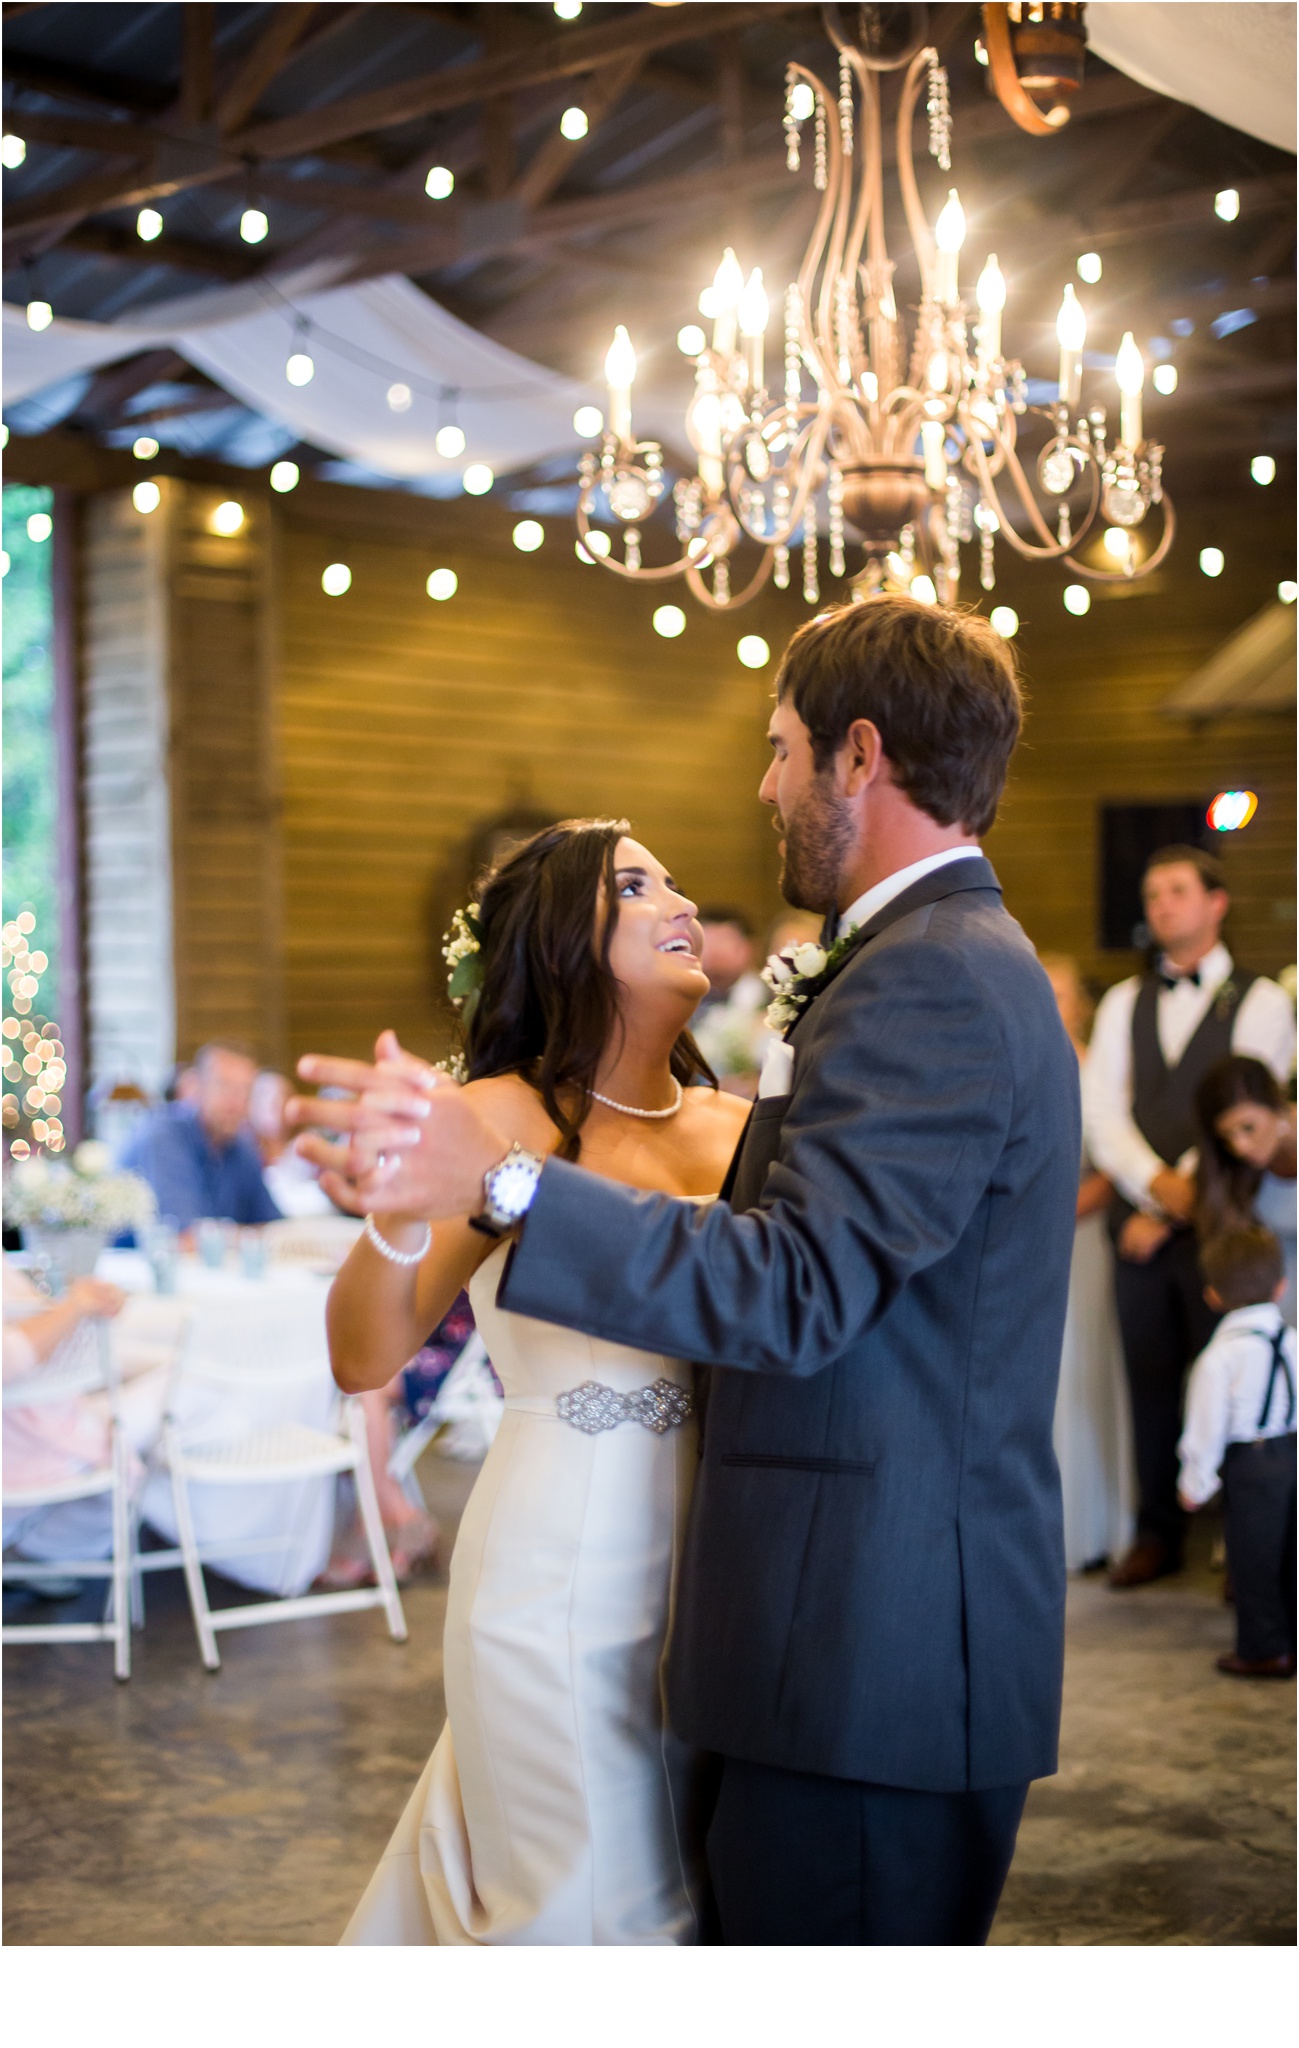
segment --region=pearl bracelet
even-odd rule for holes
[[[426,1234],[424,1243],[417,1251],[410,1253],[400,1252],[385,1240],[376,1226],[373,1215],[368,1215],[366,1220],[363,1233],[378,1253],[389,1262],[400,1267],[411,1267],[419,1264],[428,1253],[432,1242],[431,1226],[426,1223]]]

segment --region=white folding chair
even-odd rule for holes
[[[6,1512],[25,1513],[80,1500],[110,1495],[112,1549],[110,1559],[67,1559],[54,1563],[22,1559],[3,1561],[3,1582],[39,1584],[52,1579],[109,1579],[108,1597],[103,1621],[2,1626],[0,1638],[5,1644],[34,1643],[113,1642],[115,1678],[125,1681],[130,1677],[132,1542],[129,1460],[119,1404],[119,1381],[107,1322],[91,1317],[76,1328],[40,1370],[3,1385],[3,1406],[8,1409],[44,1407],[91,1394],[106,1393],[110,1412],[110,1443],[108,1463],[60,1482],[29,1488],[3,1488],[3,1505]]]
[[[192,1437],[169,1414],[155,1463],[169,1474],[180,1548],[147,1556],[149,1567],[177,1563],[183,1567],[201,1655],[209,1671],[219,1669],[216,1631],[378,1607],[384,1608],[391,1637],[405,1642],[407,1628],[369,1464],[364,1415],[358,1401],[343,1399],[336,1428],[321,1430],[296,1421],[275,1424],[229,1439],[209,1430]],[[204,1553],[221,1559],[289,1546],[296,1540],[290,1531],[281,1539],[253,1538],[198,1543],[190,1494],[193,1487],[293,1484],[347,1472],[353,1476],[376,1586],[277,1598],[216,1610],[209,1607],[203,1571]],[[247,1371],[205,1363],[188,1369],[185,1378],[234,1387],[249,1384]],[[282,1376],[286,1387],[301,1372]]]

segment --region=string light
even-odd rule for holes
[[[475,463],[468,466],[463,473],[462,484],[465,491],[470,495],[481,496],[490,492],[495,481],[493,469],[485,463]]]
[[[600,435],[604,426],[604,416],[600,409],[592,405],[585,405],[577,409],[573,417],[573,428],[580,438],[593,439]]]
[[[16,134],[6,133],[0,141],[0,161],[6,169],[13,170],[18,168],[25,162],[27,147],[25,140]]]
[[[159,454],[159,443],[153,436],[143,435],[138,437],[132,446],[132,453],[135,458],[142,461],[153,460]]]
[[[1282,580],[1277,587],[1277,596],[1279,601],[1284,604],[1293,604],[1299,596],[1299,583],[1293,580]]]
[[[269,479],[271,488],[278,493],[283,494],[293,490],[300,480],[299,466],[290,460],[285,459],[275,463],[271,469]]]
[[[50,325],[53,318],[53,308],[47,300],[33,299],[28,302],[26,309],[27,324],[33,332],[45,331]]]
[[[456,573],[448,568],[439,568],[430,574],[426,583],[426,594],[436,602],[445,602],[455,595],[458,587],[458,579]]]
[[[679,330],[676,339],[678,348],[686,357],[696,358],[704,352],[706,345],[706,337],[703,329],[692,323],[684,326]]]
[[[990,614],[990,623],[994,631],[1004,640],[1009,640],[1015,637],[1019,629],[1020,620],[1017,613],[1010,606],[996,606]]]
[[[561,20],[570,21],[579,17],[583,10],[583,0],[553,0],[553,12]]]
[[[161,491],[159,485],[150,479],[135,485],[132,494],[132,500],[135,510],[144,516],[156,511],[161,502]]]
[[[454,174],[445,166],[434,166],[428,171],[425,183],[425,193],[433,200],[440,201],[450,197],[455,187]]]
[[[582,108],[574,106],[565,110],[560,120],[560,133],[567,141],[579,141],[587,137],[589,126],[588,117]]]
[[[737,657],[747,669],[756,670],[765,667],[770,659],[770,648],[765,639],[756,634],[743,636],[737,644]]]
[[[386,401],[390,410],[396,413],[404,413],[410,409],[413,401],[410,386],[397,381],[389,387],[386,394]]]
[[[1250,464],[1250,472],[1252,480],[1261,486],[1268,486],[1274,481],[1276,473],[1276,462],[1269,454],[1253,457]]]
[[[231,500],[222,502],[212,512],[209,523],[212,532],[223,537],[230,537],[238,533],[244,525],[245,517],[244,509],[238,501]]]
[[[1091,607],[1091,594],[1084,585],[1072,584],[1065,588],[1063,595],[1064,608],[1072,615],[1078,617],[1085,616]]]
[[[348,565],[341,563],[335,563],[327,566],[322,574],[321,585],[325,594],[332,596],[341,596],[351,588],[352,574]]]
[[[293,386],[300,388],[310,383],[315,373],[315,365],[311,355],[299,349],[290,355],[286,362],[285,373],[287,381]]]
[[[1215,194],[1213,205],[1215,214],[1225,222],[1233,222],[1238,218],[1240,211],[1240,193],[1234,188],[1225,188]]]
[[[250,206],[244,210],[240,220],[239,233],[245,243],[255,245],[263,241],[269,233],[269,221],[265,212],[258,207]]]
[[[686,615],[680,607],[669,604],[658,607],[654,612],[651,621],[654,632],[665,639],[675,639],[684,632],[686,624]]]
[[[1222,550],[1215,547],[1206,547],[1199,552],[1199,564],[1202,574],[1214,580],[1222,574],[1225,566],[1225,556]]]
[[[136,231],[139,238],[145,242],[152,242],[162,234],[164,225],[163,216],[155,209],[146,206],[137,214]]]
[[[459,425],[449,424],[440,428],[435,435],[435,449],[441,455],[448,458],[454,458],[464,453],[467,439]]]
[[[1161,363],[1155,367],[1152,373],[1152,381],[1155,391],[1163,396],[1171,396],[1178,388],[1179,374],[1176,366],[1170,363]]]
[[[526,519],[515,525],[511,538],[515,547],[525,553],[535,552],[543,545],[545,537],[544,528],[538,521]]]
[[[53,524],[51,516],[44,512],[37,512],[30,515],[26,522],[26,530],[30,541],[39,544],[48,541],[52,534]]]
[[[1086,252],[1077,259],[1076,269],[1081,280],[1091,285],[1100,282],[1103,272],[1102,258],[1098,252]]]

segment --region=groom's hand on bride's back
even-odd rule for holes
[[[394,1033],[384,1032],[377,1041],[375,1063],[308,1054],[297,1065],[301,1078],[340,1095],[292,1098],[285,1111],[288,1122],[311,1128],[295,1142],[298,1152],[320,1168],[322,1185],[336,1203],[359,1214],[376,1208],[438,1219],[476,1214],[483,1206],[483,1175],[509,1149],[453,1081],[401,1047]],[[340,1134],[335,1140],[323,1136],[323,1129]]]

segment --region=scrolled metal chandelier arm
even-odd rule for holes
[[[783,394],[765,341],[770,309],[760,270],[745,276],[730,249],[700,307],[713,322],[712,342],[695,355],[695,389],[685,422],[697,469],[674,486],[678,556],[666,565],[642,565],[640,528],[666,492],[661,449],[631,434],[631,389],[636,360],[622,328],[607,359],[611,420],[599,453],[582,458],[577,526],[582,546],[612,574],[655,583],[682,577],[699,602],[715,612],[745,603],[770,581],[788,587],[792,547],[802,540],[804,599],[820,602],[820,539],[828,526],[830,576],[848,578],[846,548],[859,545],[865,560],[848,585],[855,598],[889,586],[944,604],[957,599],[962,543],[978,539],[980,585],[993,589],[997,535],[1025,562],[1064,564],[1086,579],[1109,583],[1146,573],[1166,557],[1176,525],[1162,486],[1162,448],[1143,436],[1141,391],[1146,369],[1132,336],[1125,335],[1114,370],[1122,396],[1118,434],[1111,435],[1103,407],[1081,402],[1085,317],[1070,284],[1057,322],[1060,350],[1059,400],[1029,408],[1027,373],[1001,346],[1007,286],[995,256],[988,256],[976,290],[959,276],[966,221],[954,188],[931,228],[921,197],[914,160],[916,110],[925,87],[930,151],[944,174],[951,171],[951,120],[947,77],[928,42],[888,61],[850,41],[834,7],[826,23],[839,51],[838,95],[802,63],[787,66],[784,128],[788,167],[795,173],[810,139],[819,205],[795,282],[784,295]],[[922,285],[914,321],[900,317],[886,237],[879,77],[882,70],[904,71],[897,113],[897,178]],[[1114,568],[1095,567],[1075,553],[1103,515]],[[1049,430],[1030,475],[1018,444],[1029,410]],[[1162,507],[1163,533],[1143,563],[1131,537],[1155,504]],[[762,550],[757,571],[733,594],[730,564],[742,543]],[[592,524],[601,498],[624,541],[620,560],[608,533]]]

